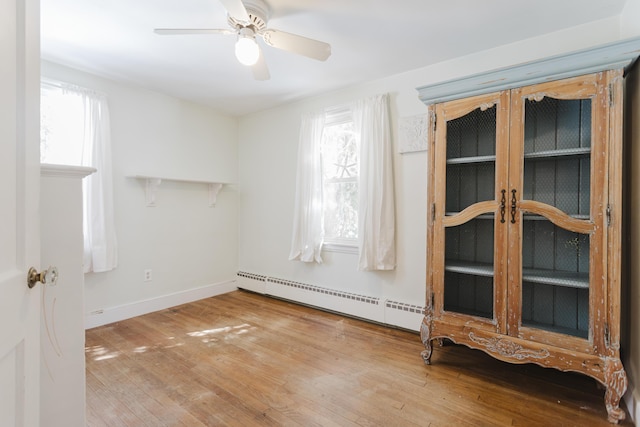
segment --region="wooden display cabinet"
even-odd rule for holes
[[[622,161],[622,71],[612,70],[430,105],[432,146],[429,153],[427,307],[421,330],[424,362],[430,364],[433,340],[447,339],[482,351],[509,363],[530,363],[589,375],[604,385],[606,406],[611,423],[624,419],[625,414],[618,404],[627,387],[627,378],[620,357],[620,309]]]

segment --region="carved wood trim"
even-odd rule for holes
[[[532,101],[539,102],[543,100],[545,96],[545,94],[543,93],[535,93],[527,96],[526,97],[527,100]]]
[[[539,214],[547,218],[554,224],[562,228],[575,232],[583,234],[591,234],[595,229],[595,225],[592,221],[580,219],[576,219],[571,217],[556,207],[535,201],[527,200],[520,200],[520,210]]]
[[[432,316],[428,313],[423,319],[420,328],[420,332],[421,340],[425,348],[421,355],[426,365],[431,365],[431,358],[433,347],[431,340],[431,326]],[[428,310],[432,308],[428,308]]]
[[[496,212],[499,204],[494,200],[490,200],[488,201],[479,202],[464,209],[460,212],[454,215],[442,218],[442,224],[446,227],[457,226],[467,222],[478,215]]]
[[[535,350],[527,349],[520,345],[506,338],[499,337],[487,338],[480,337],[470,331],[469,336],[470,340],[477,344],[484,346],[487,351],[498,354],[504,357],[513,358],[520,361],[528,359],[544,359],[550,356],[549,351],[545,349]]]
[[[605,399],[605,404],[608,414],[608,420],[613,423],[617,423],[617,422],[625,419],[625,411],[619,407],[619,403],[627,388],[627,377],[623,366],[619,358],[605,358],[605,380],[604,385],[606,386]]]

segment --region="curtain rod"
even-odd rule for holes
[[[66,82],[55,80],[50,78],[42,77],[41,80],[41,84],[48,85],[57,88],[65,90],[73,90],[79,92],[83,92],[89,94],[93,94],[97,96],[107,97],[107,94],[102,92],[80,86]]]

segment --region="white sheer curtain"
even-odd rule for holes
[[[305,262],[314,262],[322,263],[321,253],[323,241],[322,175],[320,151],[325,120],[324,112],[306,114],[302,118],[299,143],[293,230],[291,248],[289,260],[297,260]]]
[[[83,179],[83,223],[84,245],[84,272],[102,272],[114,269],[117,265],[117,242],[115,232],[113,204],[110,122],[107,100],[105,95],[83,88],[43,78],[41,85],[41,161],[48,163],[93,167],[98,171]]]
[[[114,269],[117,265],[117,243],[115,230],[113,201],[110,124],[109,113],[106,96],[90,92],[79,92],[83,98],[85,116],[84,129],[82,165],[96,168],[98,171],[83,180],[84,238],[84,272],[102,272]]]
[[[389,112],[389,97],[387,93],[355,102],[352,109],[355,130],[360,143],[359,222],[359,253],[358,270],[393,270],[396,265],[395,234],[395,212],[393,170],[393,156]]]

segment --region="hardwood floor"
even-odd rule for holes
[[[500,362],[480,352],[454,345],[435,347],[431,366],[426,366],[419,355],[423,347],[417,334],[385,327],[242,291],[231,293],[89,330],[86,334],[87,383],[87,418],[89,426],[213,426],[217,425],[260,426],[609,426],[602,392],[590,378],[529,365],[512,365]]]

